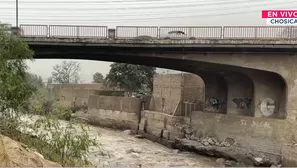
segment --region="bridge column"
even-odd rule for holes
[[[252,80],[249,77],[242,73],[234,72],[226,72],[222,74],[224,77],[226,81],[228,86],[227,107],[227,113],[230,114],[234,114],[252,116],[254,115],[253,99],[254,97],[254,88]]]
[[[287,107],[286,109],[287,103],[287,85],[285,80],[279,75],[275,73],[255,70],[246,74],[253,80],[254,86],[254,102],[255,111],[254,116],[257,117],[282,118],[286,118],[287,114]]]
[[[226,113],[227,109],[227,94],[228,90],[226,82],[224,78],[219,74],[211,72],[198,72],[197,75],[198,75],[203,79],[205,86],[205,105],[204,110],[207,112]]]

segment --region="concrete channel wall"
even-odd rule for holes
[[[79,111],[78,116],[86,118],[90,123],[90,124],[107,127],[119,129],[130,129],[137,130],[138,126],[139,117],[140,113],[141,103],[140,99],[136,98],[125,97],[103,96],[94,95],[90,95],[88,99],[88,112],[84,113]]]

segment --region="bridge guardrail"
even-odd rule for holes
[[[222,37],[222,27],[220,26],[215,26],[217,27],[211,26],[213,27],[208,26],[192,27],[184,27],[162,26],[164,27],[160,27],[159,30],[160,34],[159,35],[160,39],[221,39]]]
[[[227,26],[209,26],[187,27],[182,27],[164,26],[160,27],[154,26],[116,26],[116,39],[132,39],[139,38],[166,39],[180,40],[195,39],[297,39],[297,26]],[[21,24],[20,27],[22,31],[21,35],[25,37],[45,37],[68,38],[100,38],[104,39],[108,38],[108,26],[92,26],[70,25],[37,25]]]
[[[48,25],[35,25],[21,24],[20,27],[22,31],[22,34],[20,35],[27,37],[47,37],[48,35]]]
[[[224,26],[223,30],[224,34],[224,36],[223,34],[224,39],[288,39],[290,38],[290,34],[292,27],[282,26]]]
[[[108,30],[107,26],[86,26],[68,25],[49,25],[49,37],[71,38],[107,38],[108,34]]]
[[[158,32],[159,28],[156,26],[117,26],[116,29],[116,38],[119,39],[130,39],[139,38],[144,36],[148,36],[154,39],[158,39]]]

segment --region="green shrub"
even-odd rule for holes
[[[53,110],[50,114],[51,115],[53,115],[57,117],[58,119],[70,121],[72,113],[72,109],[68,106],[58,103],[56,103],[55,105],[54,103]]]
[[[89,165],[87,158],[89,147],[92,146],[98,147],[100,150],[102,155],[108,154],[100,147],[100,143],[95,139],[91,138],[88,133],[89,129],[86,125],[80,124],[74,125],[73,122],[68,122],[64,128],[61,123],[53,116],[48,116],[40,119],[36,121],[33,127],[37,132],[37,136],[42,140],[48,142],[52,148],[52,150],[59,154],[58,156],[63,166],[80,166]]]

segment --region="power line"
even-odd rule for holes
[[[135,2],[139,3],[148,2],[164,2],[169,0],[141,0],[143,1],[137,0],[128,0],[124,1],[118,0],[111,0],[103,2],[93,1],[88,0],[84,1],[33,1],[27,0],[29,1],[22,1],[19,3],[36,4],[44,4],[53,3],[57,4],[62,3],[71,3],[75,4],[80,3],[96,3],[101,4],[113,2],[111,3],[123,3],[132,2],[136,3]],[[15,3],[14,1],[8,0],[3,0],[0,2],[9,3]]]
[[[197,7],[209,5],[216,5],[214,6],[221,5],[226,5],[230,4],[231,5],[240,1],[236,0],[231,0],[233,1],[228,1],[213,3],[191,3],[193,4],[186,3],[188,4],[183,3],[167,5],[161,6],[163,5],[151,6],[132,6],[134,7],[129,6],[125,7],[124,6],[118,7],[121,5],[118,5],[114,8],[115,7],[104,7],[104,8],[93,6],[88,7],[82,6],[81,6],[74,8],[69,8],[69,6],[67,6],[67,8],[64,6],[57,6],[53,9],[49,9],[48,7],[44,7],[44,6],[34,8],[30,7],[22,8],[20,5],[19,10],[24,9],[40,11],[40,10],[44,11],[45,10],[52,10],[50,11],[57,10],[66,10],[64,9],[77,11],[80,10],[109,10],[113,9],[122,10],[129,10],[134,9],[138,10],[143,9],[153,9],[172,8],[179,8],[179,9],[183,7]],[[4,9],[9,9],[7,10],[14,9],[16,8],[6,7],[1,7]],[[247,3],[246,0],[241,0],[240,2],[244,3],[243,4]],[[276,4],[283,4],[283,2],[280,2]],[[252,1],[254,0],[250,0],[248,1]],[[293,1],[291,2],[295,2],[297,1]],[[262,3],[258,4],[261,5],[261,4]]]
[[[125,3],[137,4],[146,3],[144,4],[149,4],[153,2],[156,3],[160,2],[161,3],[173,3],[180,2],[178,3],[182,2],[178,0],[147,0],[141,1],[137,0],[121,1],[112,1],[114,0],[100,2],[96,1],[93,1],[88,0],[84,1],[22,1],[18,3],[21,4],[35,4],[33,5],[42,4],[81,4],[109,4],[118,5],[122,5]],[[183,3],[183,4],[187,3],[198,2],[206,2],[203,0],[188,0],[188,1]],[[10,3],[14,4],[16,2],[12,1],[3,0],[0,2],[5,2],[5,4]],[[221,3],[219,2],[211,2],[207,3],[202,3],[205,4],[212,4]],[[252,1],[257,2],[257,0],[249,0]],[[239,0],[242,1],[244,2],[244,0]],[[127,4],[129,5],[131,4]]]
[[[146,22],[152,20],[161,20],[168,19],[172,20],[184,18],[195,17],[205,17],[203,18],[218,16],[223,16],[239,14],[243,14],[250,13],[259,12],[259,10],[250,10],[252,11],[242,12],[238,12],[211,14],[202,14],[186,16],[173,16],[169,17],[149,18],[125,19],[121,19],[117,21],[114,21],[110,19],[108,20],[102,20],[90,19],[78,20],[80,19],[72,20],[68,19],[60,20],[57,19],[53,20],[52,17],[50,21],[48,20],[49,18],[42,18],[42,20],[38,20],[37,22],[42,22],[46,24],[48,24],[48,22],[53,22],[53,24],[59,23],[63,22],[61,23],[63,24],[71,22],[73,23],[74,21],[81,22],[80,24],[89,22],[87,25],[93,25],[99,23],[97,22],[112,23],[119,23],[125,21],[131,21]],[[280,7],[286,4],[284,3],[277,3],[271,4],[271,3],[266,6],[279,4],[278,7],[278,8],[282,8]],[[20,21],[27,22],[31,22],[32,24],[32,20],[30,19],[24,19],[20,18]],[[16,19],[14,18],[1,18],[7,20],[12,19]],[[287,2],[285,3],[295,2],[297,1],[289,1],[291,2]],[[94,24],[90,24],[90,23],[91,22],[95,22]],[[243,8],[246,8],[246,6],[243,6]],[[256,5],[260,7],[262,6]],[[265,7],[268,8],[270,7]],[[236,8],[239,9],[241,8]],[[220,10],[215,10],[218,11]],[[88,13],[90,12],[89,10]]]
[[[251,13],[258,12],[258,10],[252,10],[254,11],[242,12],[234,12],[218,14],[210,14],[200,15],[182,16],[177,16],[162,18],[150,18],[132,19],[121,19],[117,21],[105,20],[94,20],[90,19],[86,20],[87,19],[81,20],[71,20],[65,19],[67,20],[54,20],[54,22],[63,22],[64,25],[67,22],[71,21],[71,22],[75,21],[80,22],[96,22],[113,23],[119,23],[125,21],[129,21],[146,22],[152,20],[164,20],[169,19],[173,20],[176,19],[180,19],[192,17],[202,17],[206,18],[209,17],[226,16],[240,14],[246,14]],[[42,20],[38,20],[38,22],[45,22],[45,24],[48,24],[49,21],[44,19]],[[19,19],[22,21],[28,21],[32,23],[32,20],[30,19]],[[11,19],[15,19],[13,18],[8,18]],[[91,24],[86,24],[89,25],[93,25]],[[50,23],[52,21],[51,19]],[[34,20],[36,20],[35,18]]]
[[[25,15],[20,15],[20,17],[24,16],[34,18],[38,18],[42,17],[44,19],[48,17],[58,19],[56,20],[63,19],[70,19],[74,18],[76,21],[78,17],[84,17],[91,18],[95,17],[98,18],[98,15],[88,15],[90,16],[82,15],[74,15],[70,16],[60,15],[54,15],[48,16],[39,14],[38,16],[34,15],[35,16]],[[168,12],[164,13],[159,13],[141,14],[133,14],[129,15],[125,14],[126,15],[120,14],[104,14],[104,17],[115,16],[119,16],[123,17],[130,16],[148,16],[146,15],[154,16],[158,16],[162,15],[164,18],[164,15],[169,14],[177,14],[174,12]],[[170,17],[185,17],[180,15],[185,14],[190,14],[190,16],[184,16],[187,17],[191,17],[191,15],[196,16],[206,16],[209,14],[201,14],[197,15],[196,12],[194,12],[187,10],[188,11],[179,12],[179,15]],[[229,11],[235,8],[233,7],[229,7],[231,8],[225,8],[221,10],[217,9],[209,10],[206,12],[214,12]],[[257,7],[254,5],[251,5],[242,7],[243,8],[252,7]],[[274,5],[277,3],[273,4],[271,2],[271,0],[270,3],[267,5]],[[0,16],[15,16],[13,15],[7,15],[3,15]],[[287,3],[282,3],[282,5],[286,4]],[[241,9],[242,8],[237,8],[237,9]],[[222,14],[217,14],[220,15]],[[150,17],[149,19],[151,19]],[[154,19],[153,17],[152,19]],[[258,8],[258,5],[257,6]]]
[[[162,11],[162,13],[158,12],[143,12],[140,14],[136,14],[134,13],[131,15],[123,13],[124,14],[118,13],[114,13],[110,14],[106,13],[101,13],[96,10],[92,12],[94,12],[97,12],[94,14],[98,15],[102,14],[100,15],[117,16],[139,16],[154,15],[172,14],[177,14],[173,11],[167,12]],[[55,15],[55,14],[53,15],[54,12],[49,12],[51,13],[39,13],[39,16],[50,17],[62,17],[62,15]],[[78,17],[85,16],[92,17],[92,15],[84,15],[85,13],[84,14],[74,15],[63,15],[65,17]],[[194,12],[188,9],[186,10],[178,10],[179,14],[190,13]],[[212,9],[211,10],[207,10],[207,12],[216,12],[221,10],[221,8]],[[244,8],[251,7],[260,6],[257,4],[249,4],[251,5],[244,6]],[[271,0],[267,0],[264,2],[269,2],[269,4],[261,4],[264,5],[272,5],[273,1],[272,3]],[[234,6],[229,8],[224,8],[224,10],[230,10],[234,9]],[[7,14],[3,14],[0,16],[14,16],[14,14],[9,15]],[[26,14],[22,14],[21,16],[30,16],[32,15],[27,15],[27,11]],[[197,11],[197,8],[194,8],[195,12]],[[54,13],[61,13],[61,11],[57,12]],[[36,12],[35,11],[34,16],[36,16]],[[88,13],[90,13],[91,12],[89,9]],[[228,3],[224,3],[227,5],[228,5]],[[46,15],[51,14],[48,16],[46,16]],[[44,16],[43,14],[47,14],[45,15]],[[284,4],[283,2],[282,4]],[[96,17],[98,17],[97,15]]]

